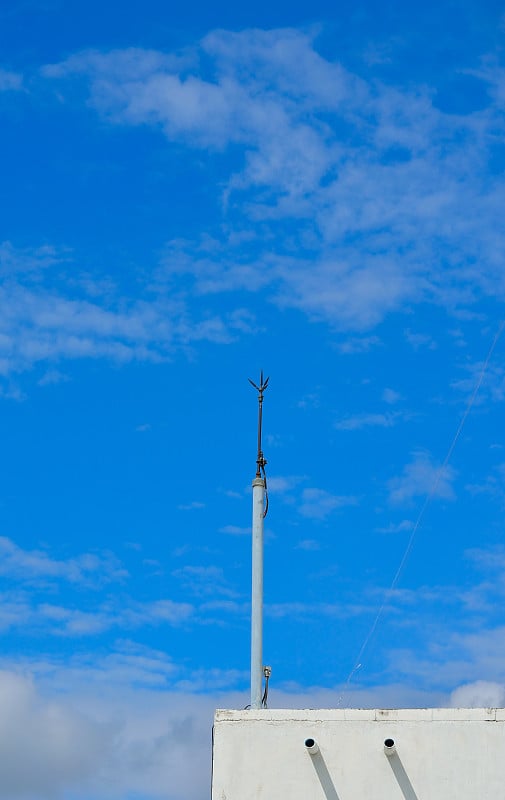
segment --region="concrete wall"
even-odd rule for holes
[[[215,715],[212,800],[505,800],[505,709],[426,709],[380,710],[343,709],[339,710],[305,710],[217,711]],[[385,738],[395,739],[396,753],[389,758],[384,751]],[[320,747],[315,756],[308,753],[304,741],[313,738]]]

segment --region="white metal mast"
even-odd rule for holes
[[[263,382],[263,372],[261,372],[259,386],[249,379],[254,388],[258,390],[258,449],[256,474],[252,483],[253,493],[252,536],[252,587],[251,610],[251,698],[250,705],[251,709],[258,709],[262,708],[263,651],[263,578],[264,520],[268,506],[268,498],[266,492],[266,477],[265,470],[266,462],[262,449],[262,416],[263,394],[268,385],[269,377]]]

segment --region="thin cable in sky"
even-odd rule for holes
[[[364,640],[357,657],[345,683],[345,688],[349,685],[355,673],[362,668],[362,658],[372,638],[383,615],[390,594],[395,589],[413,547],[414,542],[424,516],[438,487],[439,482],[447,467],[457,442],[480,389],[494,350],[505,326],[505,318],[500,324],[492,342],[483,365],[480,371],[478,379],[464,411],[455,434],[442,464],[437,471],[432,485],[423,503],[401,559],[388,590],[385,592],[383,600],[369,631]],[[343,697],[342,694],[337,705],[339,705]]]

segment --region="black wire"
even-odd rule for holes
[[[268,512],[269,506],[269,500],[267,486],[267,479],[265,469],[263,465],[262,468],[264,482],[265,492],[265,506],[263,514],[263,518],[265,518]]]
[[[265,675],[265,687],[262,699],[262,706],[263,708],[267,708],[268,689],[269,681],[269,675]]]

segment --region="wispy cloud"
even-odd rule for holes
[[[21,91],[23,84],[23,77],[21,73],[19,73],[0,68],[0,91]]]
[[[309,518],[322,520],[326,518],[333,512],[339,508],[357,504],[357,498],[352,496],[344,496],[332,494],[325,490],[318,488],[307,488],[302,491],[301,503],[299,510],[302,515]]]
[[[231,588],[226,578],[222,567],[214,565],[207,566],[197,565],[185,565],[185,566],[172,572],[172,574],[180,580],[182,584],[192,595],[201,596],[205,596],[209,595],[233,598],[238,596],[237,592]]]
[[[397,403],[402,399],[400,393],[391,388],[387,387],[383,390],[382,398],[387,404],[393,405]]]
[[[150,431],[152,427],[150,423],[141,423],[135,427],[135,432],[140,433],[146,433]]]
[[[79,282],[73,269],[69,276],[70,263],[68,253],[60,253],[50,247],[17,251],[8,243],[0,246],[0,272],[9,276],[0,289],[0,376],[8,376],[30,368],[39,363],[58,362],[64,359],[103,358],[125,364],[136,360],[158,362],[167,359],[175,350],[203,340],[219,343],[230,342],[237,331],[245,333],[244,321],[248,314],[235,310],[224,318],[218,315],[197,319],[190,315],[184,302],[170,297],[162,287],[156,294],[144,283],[144,299],[130,297],[113,284],[105,295],[90,293],[89,278],[81,285],[76,298],[76,286]],[[60,372],[51,368],[41,380],[46,383]]]
[[[222,490],[224,495],[230,498],[239,500],[243,498],[243,494],[242,493],[235,490],[225,489],[223,490]]]
[[[449,627],[443,624],[437,629],[431,625],[431,639],[425,642],[425,651],[422,656],[409,649],[391,651],[389,655],[391,665],[397,674],[409,675],[420,683],[429,682],[433,685],[431,677],[436,670],[438,686],[459,686],[482,681],[502,684],[503,675],[502,668],[505,649],[505,630],[502,626],[477,628],[467,631],[451,631]],[[484,692],[480,692],[481,699]],[[477,698],[471,704],[473,705]]]
[[[231,535],[238,536],[250,535],[251,531],[251,528],[246,526],[227,525],[220,528],[219,532]]]
[[[415,497],[430,495],[435,498],[453,500],[455,496],[453,485],[456,475],[454,469],[448,465],[444,467],[433,462],[429,454],[423,451],[416,451],[412,459],[404,468],[402,475],[391,479],[388,484],[390,502],[396,505],[410,504]]]
[[[339,351],[345,354],[367,353],[372,349],[382,344],[380,338],[374,335],[375,336],[352,337],[338,344],[337,347]]]
[[[397,523],[393,522],[386,526],[377,528],[377,532],[390,534],[399,533],[409,531],[414,527],[414,523],[410,520],[403,520]]]
[[[415,350],[419,350],[421,348],[436,349],[437,343],[430,334],[414,332],[407,328],[404,332],[405,339]]]
[[[465,557],[480,569],[489,572],[499,570],[505,575],[505,548],[502,544],[487,549],[481,548],[470,548],[465,551]]]
[[[321,543],[314,539],[303,539],[295,546],[299,549],[310,552],[311,551],[313,552],[321,550]]]
[[[485,495],[503,505],[505,501],[505,464],[502,463],[495,466],[492,472],[486,476],[480,483],[467,483],[464,489],[474,496]]]
[[[491,363],[487,367],[479,389],[479,393],[474,400],[474,404],[481,405],[490,400],[494,402],[502,402],[505,398],[505,370],[498,364]],[[483,363],[473,363],[463,365],[463,371],[468,374],[464,377],[452,383],[452,387],[463,394],[466,397],[470,397],[475,388],[483,369]]]
[[[198,501],[191,501],[191,502],[184,504],[178,505],[178,509],[185,511],[200,510],[206,507],[204,502]]]
[[[389,428],[396,424],[396,422],[405,416],[401,412],[390,412],[386,413],[365,413],[347,417],[336,422],[334,427],[339,430],[359,430],[368,427],[384,427]]]
[[[268,491],[274,494],[285,494],[291,492],[297,488],[305,479],[303,476],[291,475],[279,476],[276,475],[268,477]]]
[[[55,369],[49,369],[39,380],[37,385],[44,386],[49,386],[56,385],[67,382],[71,379],[67,374]]]
[[[182,54],[139,49],[81,52],[41,70],[46,80],[57,84],[62,97],[85,85],[92,107],[113,125],[155,126],[170,140],[212,155],[236,146],[243,152],[243,169],[228,173],[224,188],[223,215],[236,195],[252,218],[270,230],[268,254],[245,217],[237,226],[169,243],[160,266],[138,284],[134,297],[100,274],[102,291],[98,291],[89,264],[78,275],[71,253],[48,247],[18,251],[8,242],[0,246],[0,272],[9,276],[0,293],[0,375],[10,376],[39,364],[79,358],[106,358],[120,363],[166,360],[177,350],[205,341],[225,343],[257,329],[249,311],[232,300],[230,311],[199,313],[187,299],[227,292],[262,292],[273,304],[296,309],[343,332],[373,328],[389,314],[421,301],[440,303],[452,310],[473,304],[476,295],[504,296],[505,286],[496,254],[505,246],[501,223],[505,189],[486,179],[492,142],[504,127],[498,108],[498,81],[487,72],[479,78],[497,89],[479,116],[445,114],[434,106],[428,87],[397,89],[376,80],[367,81],[319,53],[314,38],[297,30],[213,32]],[[338,345],[343,352],[364,351],[381,343],[374,334],[347,339]],[[281,248],[271,247],[278,227],[287,220],[296,220],[298,234]],[[0,87],[19,88],[21,77],[5,70],[0,72]],[[404,333],[413,346],[432,346],[425,333]],[[355,423],[389,425],[392,417],[384,416]],[[495,395],[503,396],[502,376],[497,376]],[[342,127],[350,132],[344,139],[337,133]]]
[[[43,602],[34,609],[31,620],[26,620],[34,625],[46,627],[47,632],[57,636],[80,637],[88,637],[103,633],[118,624],[120,618],[106,609],[100,609],[92,611],[85,611],[73,608],[68,608]]]
[[[325,603],[320,602],[316,603],[294,601],[288,602],[268,604],[264,607],[267,615],[276,618],[288,618],[297,619],[309,617],[316,614],[320,617],[329,617],[345,619],[351,617],[357,616],[370,611],[370,607],[359,604]]]
[[[89,583],[123,579],[127,576],[127,572],[112,554],[102,555],[87,553],[65,560],[54,559],[49,554],[42,550],[24,550],[7,537],[0,537],[0,575],[25,582],[31,582],[52,579],[61,579],[74,583]]]
[[[112,600],[105,600],[95,603],[81,601],[82,608],[69,604],[49,602],[36,595],[25,593],[3,593],[0,614],[0,627],[3,631],[14,630],[21,630],[39,633],[43,631],[46,637],[90,638],[112,630],[128,632],[145,625],[154,627],[162,625],[179,626],[194,618],[195,607],[188,602],[180,602],[169,599],[162,599],[150,602],[139,602],[131,597],[123,596],[121,604]]]
[[[304,409],[317,409],[320,405],[320,400],[319,393],[316,391],[305,394],[297,403],[297,407]]]
[[[87,82],[91,105],[112,124],[153,125],[171,141],[217,153],[233,145],[244,152],[244,169],[229,175],[224,193],[225,207],[235,193],[255,218],[274,231],[281,220],[296,219],[300,235],[294,246],[257,257],[258,241],[250,229],[239,230],[240,250],[234,252],[232,239],[212,238],[174,246],[167,255],[165,271],[171,281],[178,274],[192,275],[196,291],[205,294],[235,290],[266,291],[272,302],[300,310],[341,330],[372,328],[388,314],[420,301],[436,302],[452,308],[473,303],[476,291],[502,296],[505,288],[496,253],[502,249],[501,212],[505,196],[503,187],[486,179],[494,139],[504,130],[497,93],[488,92],[488,104],[477,116],[446,114],[434,105],[429,87],[396,88],[374,79],[367,81],[319,53],[314,38],[297,30],[213,32],[182,55],[134,49],[104,53],[89,50],[43,70],[47,79],[60,82],[60,90],[69,92],[78,77]],[[497,78],[487,74],[478,78],[488,86]],[[303,243],[318,241],[316,252]],[[244,250],[244,235],[251,243],[250,251]],[[345,138],[337,134],[342,128],[350,132]]]

